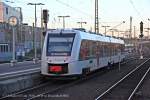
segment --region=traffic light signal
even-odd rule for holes
[[[49,14],[47,13],[50,12],[46,9],[44,9],[43,12],[43,19],[44,23],[48,23],[49,18]]]

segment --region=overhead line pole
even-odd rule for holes
[[[58,16],[58,17],[63,19],[63,28],[65,28],[65,18],[66,18],[71,16]]]
[[[130,15],[130,33],[129,37],[131,40],[132,36],[132,17]]]
[[[101,26],[105,28],[105,33],[104,33],[106,36],[106,28],[111,26]]]
[[[80,24],[80,28],[83,28],[83,24],[87,24],[87,22],[84,22],[80,21],[82,22],[78,22],[76,23]]]
[[[29,3],[26,5],[34,5],[35,7],[35,21],[34,34],[34,53],[35,53],[33,61],[35,64],[37,61],[37,54],[36,41],[36,33],[37,21],[36,10],[36,6],[39,5],[45,5],[42,3]]]
[[[95,0],[95,33],[98,34],[99,32],[99,26],[98,13],[98,0]]]

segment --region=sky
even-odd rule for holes
[[[81,21],[85,21],[88,23],[87,24],[82,26],[86,28],[86,29],[93,30],[94,30],[94,6],[95,0],[9,0],[15,3],[5,2],[8,1],[8,0],[4,0],[2,1],[12,6],[17,7],[22,7],[23,13],[24,23],[28,23],[31,26],[34,21],[34,6],[28,5],[26,4],[29,3],[43,3],[46,5],[42,6],[37,6],[37,10],[38,26],[40,26],[41,10],[42,9],[48,9],[49,11],[49,20],[48,27],[51,28],[62,28],[62,19],[61,19],[56,16],[63,15],[69,15],[70,17],[71,18],[66,18],[66,26],[67,28],[74,27],[79,27],[79,23],[78,25],[77,22]],[[150,18],[150,0],[99,0],[99,22],[100,32],[104,32],[104,28],[100,26],[105,25],[111,26],[109,27],[112,28],[116,25],[118,27],[114,27],[122,31],[128,30],[130,27],[130,16],[132,16],[133,20],[133,26],[137,26],[136,27],[137,32],[139,29],[139,24],[142,20],[144,23],[144,27],[148,27],[148,22],[149,24],[148,18]],[[125,22],[126,23],[119,25],[119,24],[123,22],[124,20]]]

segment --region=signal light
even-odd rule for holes
[[[46,9],[44,9],[43,12],[43,19],[44,23],[48,23],[49,18],[49,14],[47,13],[50,12]]]
[[[143,31],[143,22],[141,20],[140,25],[140,32],[142,35]]]

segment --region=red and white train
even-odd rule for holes
[[[49,76],[59,77],[64,76],[74,76],[86,74],[90,72],[101,68],[109,65],[110,64],[117,63],[121,61],[125,58],[124,51],[124,49],[125,45],[123,40],[111,37],[101,35],[97,35],[92,33],[87,32],[74,29],[68,30],[70,29],[57,29],[55,30],[51,30],[47,31],[44,42],[42,57],[41,72],[42,75]]]

